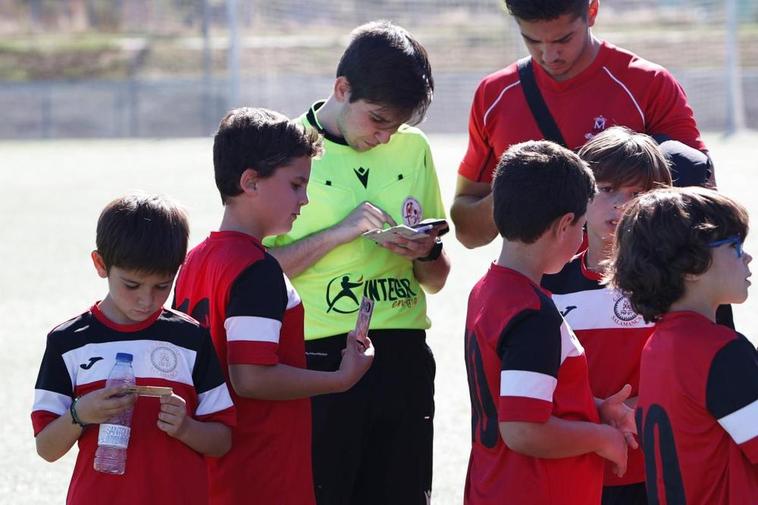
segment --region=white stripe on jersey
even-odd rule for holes
[[[519,84],[520,84],[520,80],[505,87],[500,93],[487,110],[483,116],[483,125],[487,125],[487,119],[490,113],[498,103],[506,91]]]
[[[552,294],[553,301],[572,329],[577,331],[600,329],[635,328],[651,327],[654,323],[645,323],[644,319],[633,310],[628,300],[619,291],[608,289],[596,289],[564,294]]]
[[[633,95],[626,85],[624,85],[622,81],[614,76],[606,66],[603,66],[602,68],[614,82],[615,82],[624,90],[631,100],[636,109],[640,115],[643,126],[646,126],[646,121],[645,116],[642,109]]]
[[[233,403],[226,385],[227,384],[223,383],[218,386],[210,390],[200,394],[198,394],[198,405],[194,415],[201,416],[216,413],[232,407]]]
[[[583,347],[572,330],[564,319],[560,327],[561,337],[561,365],[568,357],[577,357],[584,353]]]
[[[54,392],[41,389],[35,389],[34,402],[32,411],[47,411],[59,415],[63,415],[69,408],[72,401],[71,397]]]
[[[226,319],[224,323],[227,336],[227,341],[245,341],[270,342],[278,344],[282,325],[280,321],[274,319],[252,316],[234,316]]]
[[[136,378],[160,378],[193,386],[192,372],[197,358],[196,351],[176,345],[170,342],[155,340],[124,340],[99,343],[89,343],[81,347],[66,352],[62,356],[74,387],[106,380],[114,364],[117,353],[128,353],[134,355],[132,364]],[[92,363],[91,358],[103,358]]]
[[[718,422],[737,444],[741,444],[752,439],[758,435],[758,400],[756,400],[740,409],[719,419]]]
[[[532,398],[552,402],[553,400],[553,394],[557,385],[557,379],[549,375],[531,371],[513,370],[502,370],[500,376],[500,396],[511,396]]]
[[[292,284],[287,276],[283,274],[284,279],[287,293],[288,302],[285,310],[291,309],[301,303],[301,299],[298,293]]]

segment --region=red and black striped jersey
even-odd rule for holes
[[[469,505],[492,505],[500,503],[578,505],[600,502],[604,461],[593,453],[570,458],[544,459],[527,456],[510,450],[502,440],[499,429],[500,421],[546,422],[551,416],[572,420],[598,422],[599,418],[589,384],[586,358],[582,347],[546,293],[526,277],[516,271],[493,264],[487,273],[474,287],[469,297],[466,330],[466,361],[472,408],[472,446],[466,483],[465,503]]]
[[[32,419],[35,435],[66,412],[74,398],[103,387],[120,351],[133,354],[133,364],[137,385],[168,386],[186,401],[188,414],[197,420],[218,422],[231,426],[235,424],[235,410],[208,333],[197,322],[178,312],[162,309],[143,322],[130,325],[120,325],[112,322],[94,305],[90,310],[58,326],[48,335],[46,347],[36,384]],[[206,504],[208,492],[207,471],[204,456],[157,428],[157,422],[160,405],[158,398],[139,397],[134,408],[125,474],[117,477],[93,470],[99,424],[85,427],[78,441],[79,450],[67,497],[67,504],[97,503],[184,504]]]
[[[648,493],[651,503],[701,505],[755,505],[758,501],[758,352],[744,336],[697,313],[683,311],[666,313],[659,322],[642,353],[637,425],[644,451]]]
[[[646,323],[642,317],[634,311],[628,299],[619,292],[601,284],[602,276],[587,269],[585,265],[586,251],[575,257],[557,274],[543,276],[541,286],[551,292],[553,301],[583,346],[588,360],[590,384],[594,397],[605,398],[616,393],[626,384],[632,385],[631,398],[638,395],[640,359],[642,349],[654,328],[653,323]],[[641,450],[630,450],[628,454],[627,472],[620,478],[613,473],[611,464],[607,463],[604,484],[610,486],[644,482],[644,462]]]
[[[210,328],[212,337],[226,374],[230,365],[273,365],[279,363],[301,368],[306,368],[303,328],[304,309],[299,296],[284,274],[279,264],[254,237],[240,232],[225,231],[211,233],[209,237],[190,251],[177,279],[175,303],[179,309],[190,314]],[[241,397],[231,390],[239,420],[233,432],[234,445],[223,458],[209,458],[209,470],[212,504],[234,504],[246,502],[307,505],[314,503],[311,461],[311,419],[309,398],[281,401],[260,400]]]

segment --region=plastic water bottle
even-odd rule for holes
[[[130,408],[99,425],[98,445],[94,461],[94,469],[101,472],[120,475],[124,474],[126,461],[133,407]],[[117,353],[116,362],[110,373],[106,382],[106,387],[122,385],[136,385],[134,370],[132,366],[133,355],[126,353]]]

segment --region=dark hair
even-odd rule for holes
[[[505,5],[509,13],[516,18],[529,22],[534,21],[546,21],[553,20],[565,14],[572,14],[576,17],[580,17],[587,18],[589,5],[589,0],[505,0]]]
[[[576,223],[586,212],[588,201],[595,195],[595,184],[593,176],[586,164],[574,152],[548,141],[529,141],[511,146],[502,156],[495,170],[493,183],[494,219],[497,229],[505,239],[533,243],[559,218],[568,213],[574,213]]]
[[[321,139],[316,131],[290,120],[280,113],[265,109],[244,107],[232,110],[222,119],[214,138],[213,153],[215,179],[223,204],[227,203],[228,198],[241,194],[240,179],[243,172],[248,169],[253,169],[262,177],[270,177],[278,167],[288,164],[295,158],[306,156],[311,158],[321,153]]]
[[[172,201],[162,196],[134,193],[113,200],[104,208],[99,217],[96,230],[96,247],[103,260],[107,271],[114,267],[137,271],[148,274],[158,274],[175,275],[186,256],[189,232],[188,220],[185,211]]]
[[[646,192],[656,187],[672,186],[672,179],[667,160],[653,138],[645,134],[635,132],[628,128],[620,126],[616,126],[607,129],[595,136],[580,148],[578,153],[579,157],[589,164],[597,182],[610,183],[614,189],[627,185],[641,185]]]
[[[628,297],[635,311],[643,316],[646,321],[654,321],[670,309],[671,305],[685,294],[685,274],[699,275],[707,271],[712,263],[712,249],[707,246],[711,242],[736,235],[744,239],[748,232],[748,215],[746,209],[734,200],[712,190],[697,187],[656,189],[640,196],[629,204],[618,225],[615,236],[614,255],[608,274],[610,282]]]
[[[430,64],[426,50],[408,31],[387,21],[375,21],[357,27],[351,34],[351,39],[339,62],[336,73],[337,77],[345,76],[350,86],[350,102],[364,100],[370,103],[385,106],[409,117],[408,123],[415,124],[423,119],[432,100],[434,85]]]

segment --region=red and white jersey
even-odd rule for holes
[[[254,237],[240,232],[216,232],[190,251],[177,279],[175,302],[179,309],[190,314],[211,329],[211,335],[226,373],[231,364],[270,365],[281,363],[300,368],[306,368],[303,329],[303,306],[298,295],[276,261]],[[223,458],[209,458],[209,470],[212,504],[235,504],[249,502],[289,505],[307,505],[315,503],[311,465],[311,420],[309,399],[278,401],[258,400],[240,397],[232,389],[232,396],[237,409],[238,424],[233,431],[233,447]]]
[[[465,354],[472,407],[472,444],[463,503],[470,505],[520,504],[586,505],[600,503],[603,474],[603,460],[593,453],[568,458],[544,459],[527,456],[510,450],[502,440],[499,429],[500,421],[546,422],[550,417],[598,423],[599,417],[589,385],[587,362],[581,345],[546,293],[526,277],[516,271],[493,264],[487,273],[473,288],[468,301]]]
[[[591,65],[575,77],[565,81],[555,81],[538,64],[532,65],[538,87],[569,148],[576,150],[596,134],[612,126],[625,126],[635,131],[650,134],[664,134],[699,150],[705,149],[695,122],[694,115],[681,86],[666,69],[604,41]],[[511,145],[529,140],[540,140],[543,136],[529,108],[518,76],[517,61],[507,67],[484,78],[476,90],[470,113],[468,149],[459,167],[459,175],[473,181],[490,183],[494,169],[502,153]]]
[[[168,386],[185,400],[188,414],[197,420],[219,422],[233,427],[235,421],[235,411],[207,330],[184,314],[162,309],[143,322],[130,325],[119,325],[109,320],[95,305],[88,311],[58,326],[48,335],[46,347],[36,384],[32,420],[35,436],[51,422],[65,414],[74,398],[103,388],[119,352],[131,353],[137,385]],[[84,428],[78,442],[79,451],[69,488],[66,504],[208,504],[208,488],[206,464],[203,456],[157,427],[160,404],[158,398],[139,397],[135,403],[124,475],[114,476],[95,471],[93,467],[100,425],[91,425]]]
[[[648,497],[655,497],[660,505],[755,505],[758,501],[758,352],[745,337],[731,329],[714,323],[696,312],[668,312],[657,324],[654,332],[643,350],[641,362],[640,395],[637,413],[638,429],[645,453]]]
[[[557,274],[543,276],[541,286],[551,292],[553,301],[583,346],[588,360],[590,384],[594,397],[605,398],[616,393],[626,384],[632,385],[631,397],[638,396],[640,358],[642,350],[654,327],[633,310],[627,298],[619,292],[601,284],[601,276],[585,267],[586,256],[586,252],[579,254]],[[604,485],[611,486],[644,482],[644,459],[641,449],[628,451],[627,473],[619,478],[613,473],[611,464],[607,462]]]

